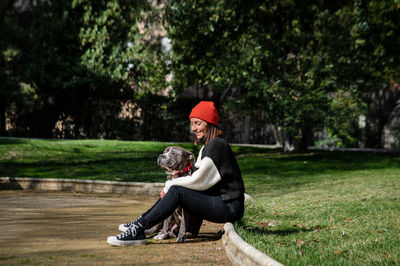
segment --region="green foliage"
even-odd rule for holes
[[[328,136],[328,140],[333,138],[334,142],[336,142],[326,146],[347,147],[358,147],[359,142],[362,140],[362,129],[359,124],[360,115],[362,115],[365,111],[365,105],[359,97],[354,96],[358,93],[353,92],[338,90],[331,103],[327,119],[326,120],[326,124]]]
[[[152,7],[149,3],[142,1],[110,1],[103,3],[94,1],[74,0],[72,3],[73,11],[82,10],[81,25],[79,33],[79,37],[82,49],[81,62],[88,70],[102,76],[108,76],[114,80],[123,80],[130,85],[137,86],[137,92],[155,92],[160,88],[161,84],[165,86],[165,73],[162,55],[160,52],[160,34],[156,35],[150,36],[152,27],[161,23],[159,16],[160,10],[156,7]]]
[[[130,6],[128,12],[123,12],[123,8],[128,8],[127,6],[122,6],[116,1],[110,1],[106,3],[99,2],[83,1],[76,0],[72,2],[72,8],[71,12],[83,11],[80,21],[79,38],[82,49],[81,62],[88,70],[102,76],[109,74],[111,79],[128,79],[126,56],[126,41],[130,40],[129,35],[137,34],[139,30],[137,24],[138,22],[136,18],[140,16],[141,10],[135,6]]]
[[[325,127],[346,146],[354,146],[361,137],[353,119],[345,120],[346,114],[354,116],[365,108],[358,99],[366,100],[367,92],[379,90],[391,80],[399,81],[399,36],[400,10],[396,1],[323,1],[319,0],[293,1],[200,0],[154,2],[126,0],[116,1],[69,0],[65,1],[44,1],[20,3],[8,10],[0,27],[0,35],[8,37],[0,39],[0,135],[5,133],[5,111],[12,119],[15,130],[14,135],[27,136],[54,137],[54,124],[61,119],[69,128],[67,133],[59,137],[95,137],[115,138],[131,130],[133,121],[123,121],[118,116],[124,103],[145,103],[149,95],[158,93],[161,89],[172,88],[171,96],[176,96],[186,87],[196,84],[213,89],[213,98],[219,106],[228,99],[235,99],[242,110],[266,113],[266,123],[272,124],[278,141],[287,149],[304,150],[313,140],[313,133]],[[163,53],[160,48],[160,39],[164,33],[164,28],[172,43],[172,53]],[[173,73],[170,85],[165,78]],[[154,109],[161,114],[163,109]]]
[[[394,2],[388,1],[332,1],[208,1],[176,1],[166,4],[166,14],[167,30],[172,42],[174,54],[172,67],[174,72],[174,88],[178,89],[196,83],[205,84],[220,92],[227,88],[233,88],[239,93],[238,102],[248,109],[256,109],[266,111],[269,123],[273,124],[287,142],[296,149],[302,149],[310,143],[312,132],[326,126],[327,118],[333,119],[331,106],[343,98],[334,98],[332,93],[339,90],[354,93],[351,97],[358,98],[365,91],[378,89],[398,73],[398,46],[390,45],[399,41],[398,26],[399,10]],[[344,102],[343,107],[351,107],[345,113],[355,109]],[[333,131],[341,131],[343,127],[338,125]]]
[[[174,59],[178,68],[174,70],[174,74],[180,77],[178,82],[188,81],[185,85],[195,82],[207,83],[215,88],[235,87],[240,93],[242,103],[267,112],[270,123],[282,128],[291,139],[308,135],[311,128],[317,129],[321,127],[329,105],[327,91],[332,90],[332,81],[326,73],[329,69],[324,52],[325,46],[321,45],[325,35],[318,29],[325,29],[319,26],[330,15],[328,11],[322,16],[321,12],[328,8],[321,5],[287,1],[254,2],[228,1],[211,2],[207,1],[186,1],[178,6],[175,2],[167,10],[168,32],[172,40],[175,54],[180,54]]]
[[[351,38],[352,43],[350,49],[347,50],[348,54],[348,58],[351,58],[353,69],[357,67],[358,79],[363,81],[363,87],[367,90],[375,90],[380,88],[383,83],[388,83],[390,79],[399,80],[399,59],[397,55],[400,48],[392,44],[398,42],[399,30],[398,25],[400,21],[398,4],[393,1],[358,1],[354,4],[352,23],[350,31]]]
[[[2,58],[5,69],[0,75],[0,79],[8,81],[0,84],[0,94],[5,96],[3,110],[15,114],[13,120],[15,127],[14,135],[45,137],[54,137],[53,129],[58,120],[73,126],[64,137],[113,137],[113,128],[119,121],[118,115],[121,109],[121,102],[126,102],[149,91],[154,92],[165,85],[164,65],[159,46],[159,37],[145,39],[153,24],[159,23],[156,15],[159,9],[151,8],[149,3],[142,1],[111,1],[105,2],[76,0],[74,1],[41,1],[37,3],[27,3],[25,9],[17,5],[8,11],[0,31],[9,34],[10,38],[1,40]],[[34,90],[33,104],[28,104],[24,93],[20,88],[26,86]]]

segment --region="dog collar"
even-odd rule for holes
[[[192,164],[191,162],[189,165],[182,170],[176,173],[175,176],[178,176],[182,174],[182,173],[189,172],[187,173],[191,174],[191,169],[193,165]]]

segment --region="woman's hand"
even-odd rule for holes
[[[160,198],[163,198],[164,197],[166,193],[164,192],[164,188],[163,188],[160,193]]]

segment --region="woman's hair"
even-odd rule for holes
[[[207,127],[205,136],[204,137],[204,144],[206,144],[211,140],[214,138],[218,137],[218,136],[222,135],[223,132],[216,126],[212,124],[208,123],[207,122]],[[198,138],[195,135],[194,145],[196,145],[197,146],[199,142]]]

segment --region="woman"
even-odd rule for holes
[[[179,206],[184,208],[195,215],[216,223],[235,222],[243,216],[244,206],[244,186],[240,170],[233,153],[227,141],[220,137],[222,131],[218,129],[218,113],[213,102],[202,101],[193,108],[189,116],[191,125],[191,129],[195,136],[195,145],[200,142],[204,145],[200,151],[195,165],[196,169],[191,176],[188,176],[166,181],[165,186],[160,194],[160,199],[146,212],[137,219],[129,223],[120,225],[119,229],[125,231],[119,235],[108,237],[107,242],[112,245],[120,246],[131,245],[146,244],[145,230],[150,228],[162,221],[172,214],[175,209]]]

